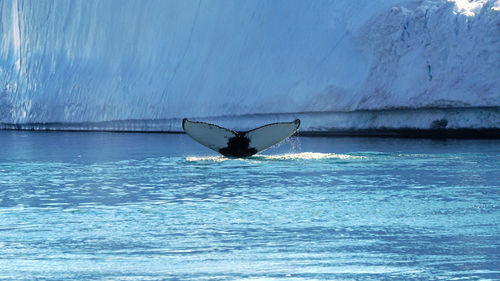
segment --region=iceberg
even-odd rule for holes
[[[220,123],[245,130],[265,123],[303,119],[302,130],[320,132],[348,129],[413,128],[420,129],[447,128],[500,129],[500,0],[436,0],[414,1],[405,0],[271,1],[250,1],[244,2],[210,1],[117,0],[103,1],[33,1],[13,0],[0,2],[0,129],[53,129],[140,131],[180,131],[182,117]]]

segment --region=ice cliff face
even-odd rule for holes
[[[384,16],[383,20],[377,20],[369,30],[368,39],[373,42],[373,58],[370,71],[353,104],[355,108],[373,109],[399,107],[397,108],[496,106],[500,105],[500,16],[499,9],[500,1],[484,1],[471,2],[458,0],[449,2],[437,1],[425,1],[418,5],[393,7]]]
[[[500,0],[454,1],[363,0],[321,1],[166,1],[160,0],[68,1],[0,0],[0,123],[77,122],[137,119],[160,119],[270,113],[345,111],[368,109],[443,107],[500,107]]]

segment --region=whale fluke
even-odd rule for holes
[[[218,126],[218,125],[202,122],[191,121],[185,118],[182,124],[184,131],[192,138],[201,144],[227,157],[234,157],[238,158],[249,157],[274,145],[289,137],[297,131],[300,125],[300,119],[290,122],[282,122],[269,124],[244,132],[238,132]]]

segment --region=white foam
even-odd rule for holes
[[[254,158],[260,158],[268,160],[310,160],[331,159],[355,159],[366,158],[362,156],[354,156],[346,154],[327,153],[307,152],[303,152],[301,153],[294,153],[274,155],[258,155]]]
[[[185,160],[191,162],[207,161],[214,162],[220,162],[232,159],[221,156],[203,156],[199,157],[193,156],[189,156],[191,157],[186,157]]]
[[[367,158],[364,156],[357,156],[345,154],[328,153],[306,152],[299,153],[291,153],[272,155],[258,154],[251,157],[245,158],[229,158],[221,156],[192,157],[186,157],[185,160],[191,162],[206,161],[219,162],[231,160],[244,161],[250,160],[254,161],[265,160],[263,161],[276,160],[311,160],[334,159],[360,159]]]

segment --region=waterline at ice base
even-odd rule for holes
[[[301,118],[303,133],[376,132],[391,130],[473,130],[497,134],[500,125],[500,1],[406,1],[402,0],[380,1],[252,1],[243,3],[203,1],[0,1],[0,129],[146,131],[182,131],[181,122],[184,117],[243,130],[269,123]]]

